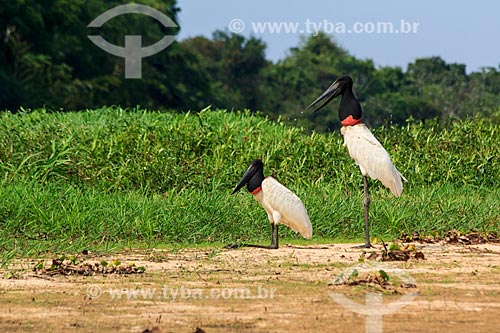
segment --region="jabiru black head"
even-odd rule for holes
[[[332,83],[329,88],[325,91],[310,105],[306,109],[310,109],[318,104],[320,105],[312,112],[314,113],[318,111],[328,104],[332,100],[341,94],[342,96],[341,102],[339,108],[339,119],[343,125],[354,123],[358,123],[361,121],[362,113],[361,107],[352,90],[353,84],[352,78],[348,75],[343,75]]]
[[[259,159],[257,159],[252,162],[235,188],[232,193],[233,195],[242,188],[246,184],[249,192],[253,192],[261,186],[262,182],[265,178],[263,171],[263,162]]]

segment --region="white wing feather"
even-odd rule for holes
[[[289,227],[293,230],[300,233],[304,238],[312,238],[312,226],[306,210],[301,200],[292,192],[272,177],[267,177],[262,183],[262,191],[258,193],[255,197],[262,205],[267,212],[269,217],[274,219],[279,216],[279,221],[270,221],[276,224],[281,223]]]
[[[356,164],[360,167],[361,171],[364,176],[368,175],[371,179],[377,179],[381,181],[383,185],[390,189],[394,196],[399,197],[403,189],[402,178],[405,179],[394,166],[389,155],[380,143],[364,124],[360,124],[352,126],[345,126],[341,128],[341,132],[344,138],[344,144],[347,148],[351,157],[355,160]]]

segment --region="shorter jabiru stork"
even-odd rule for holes
[[[270,246],[266,246],[249,244],[231,244],[225,247],[234,248],[245,246],[272,249],[278,249],[279,245],[278,236],[278,224],[283,224],[298,232],[304,237],[308,239],[312,237],[312,226],[306,210],[301,200],[292,192],[272,177],[264,177],[263,164],[261,160],[257,159],[252,162],[235,188],[232,194],[234,194],[246,184],[248,190],[261,205],[265,210],[271,225],[271,242]]]
[[[374,136],[362,121],[362,109],[352,90],[353,85],[353,81],[351,77],[347,75],[343,75],[331,84],[329,88],[310,105],[307,109],[311,108],[322,102],[313,112],[317,112],[335,98],[340,95],[342,96],[338,112],[339,118],[342,126],[341,133],[344,138],[344,145],[347,146],[349,153],[359,167],[363,176],[364,192],[365,236],[365,244],[359,247],[367,248],[371,247],[369,232],[369,213],[370,197],[367,176],[375,180],[380,180],[385,187],[389,188],[392,193],[395,197],[399,197],[402,193],[403,188],[402,179],[406,180],[394,166],[389,155],[382,145]]]

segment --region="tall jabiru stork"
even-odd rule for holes
[[[306,210],[301,200],[294,193],[284,186],[271,176],[265,177],[263,170],[263,164],[261,160],[257,159],[252,162],[235,188],[232,194],[234,194],[238,191],[246,184],[248,190],[261,205],[265,210],[271,225],[271,245],[267,246],[248,244],[231,244],[226,247],[233,248],[246,246],[270,249],[276,249],[279,247],[278,236],[278,224],[283,224],[298,232],[304,237],[308,239],[312,237],[312,226]]]
[[[402,193],[403,188],[402,179],[406,180],[394,166],[389,155],[382,145],[362,122],[362,109],[352,90],[353,85],[353,81],[351,77],[347,75],[343,75],[330,85],[330,87],[319,96],[307,109],[309,109],[319,104],[313,112],[317,112],[335,98],[340,95],[342,96],[338,112],[339,118],[342,126],[341,133],[344,138],[344,145],[347,146],[349,153],[359,167],[363,176],[364,196],[365,244],[359,247],[366,248],[371,247],[369,232],[369,214],[370,196],[367,176],[375,180],[380,180],[385,187],[389,188],[394,196],[399,197]]]

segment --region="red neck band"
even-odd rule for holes
[[[341,121],[341,125],[344,126],[353,126],[361,123],[361,118],[359,119],[354,119],[352,115],[349,115],[348,117]]]
[[[252,194],[253,195],[254,195],[258,193],[262,190],[262,187],[260,186],[258,187],[250,193]]]

